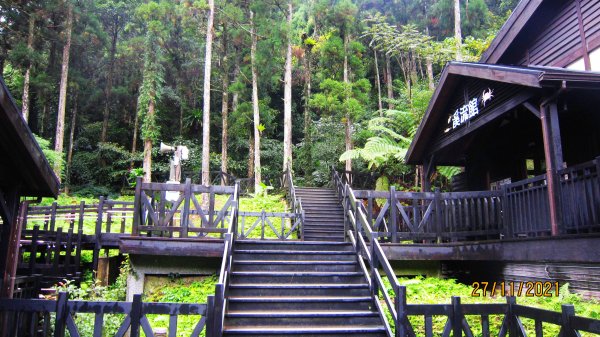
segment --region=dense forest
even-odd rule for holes
[[[184,145],[190,149],[189,160],[183,162],[184,175],[207,184],[209,171],[224,171],[239,177],[254,177],[256,184],[275,184],[284,167],[291,166],[299,184],[322,185],[328,182],[330,165],[343,169],[384,173],[391,183],[408,190],[419,185],[419,169],[402,164],[404,154],[427,106],[438,76],[446,63],[453,60],[476,61],[517,4],[517,0],[236,0],[223,1],[205,0],[38,0],[34,1],[0,0],[0,72],[68,193],[99,195],[118,191],[140,176],[162,182],[168,179],[170,154],[160,154],[159,144]],[[450,176],[455,169],[441,168],[439,178]]]

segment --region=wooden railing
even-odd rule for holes
[[[301,198],[297,197],[296,192],[295,186],[293,182],[293,175],[290,169],[288,167],[283,175],[282,184],[283,187],[287,187],[288,191],[287,192],[288,203],[294,215],[295,219],[294,226],[299,234],[298,236],[300,240],[304,240],[304,232],[305,212],[302,206],[302,202]]]
[[[398,242],[402,240],[453,241],[487,238],[499,238],[503,231],[502,208],[502,192],[491,191],[483,192],[457,192],[451,193],[429,192],[403,192],[397,191],[392,187],[389,192],[357,190],[353,193],[363,208],[368,222],[381,238],[390,242]]]
[[[214,305],[210,304],[214,313],[214,321],[212,325],[214,328],[214,336],[222,336],[224,319],[228,304],[227,300],[229,290],[230,276],[233,260],[232,254],[233,252],[233,248],[237,239],[238,225],[238,187],[236,184],[233,196],[234,201],[230,216],[229,226],[224,238],[224,247],[222,263],[220,270],[218,283],[215,286],[215,290]]]
[[[354,194],[364,207],[367,220],[379,237],[387,241],[396,243],[403,240],[414,241],[440,242],[545,236],[551,235],[551,225],[546,174],[505,185],[498,191],[481,191],[444,193],[438,192],[405,192],[395,191],[393,187],[388,191],[355,190]],[[559,228],[560,234],[574,234],[596,232],[600,232],[600,158],[590,162],[563,169],[558,172],[560,184],[557,189],[559,196],[558,206],[560,224]],[[335,187],[339,196],[345,193],[341,188],[348,182],[347,175],[332,170],[332,177],[340,183]]]
[[[435,335],[459,337],[488,336],[507,337],[526,337],[532,333],[537,337],[543,337],[543,324],[558,325],[559,337],[578,337],[581,331],[600,335],[600,320],[575,316],[575,311],[573,305],[562,305],[562,313],[518,305],[514,297],[507,297],[505,304],[461,304],[460,297],[452,297],[451,304],[408,304],[406,287],[400,285],[390,264],[382,249],[377,232],[373,230],[372,222],[367,219],[365,207],[348,184],[344,184],[336,171],[332,173],[335,188],[344,205],[345,222],[347,238],[352,244],[357,254],[359,263],[368,283],[373,302],[385,324],[388,336],[403,337],[417,337],[416,330],[428,337]],[[433,317],[446,316],[446,321],[442,329],[434,332]],[[493,322],[489,319],[493,314],[502,317],[501,323],[496,325],[497,331],[492,332]],[[423,317],[423,325],[415,327],[408,318],[412,316]],[[466,318],[480,317],[478,326],[471,325]],[[532,324],[523,322],[523,318],[532,320]]]
[[[227,214],[231,213],[232,208],[237,208],[238,199],[233,196],[238,190],[236,186],[207,186],[191,184],[191,180],[187,179],[185,184],[143,183],[140,178],[136,186],[134,212],[134,217],[132,235],[136,236],[141,235],[175,237],[185,238],[191,235],[199,236],[214,235],[221,237],[228,230]],[[215,198],[216,194],[224,194],[229,196],[220,210],[215,210]],[[202,208],[200,195],[208,199],[208,209]]]
[[[505,220],[507,233],[507,237],[522,237],[531,236],[550,235],[551,231],[551,225],[549,211],[548,193],[546,179],[546,175],[542,175],[502,186],[505,194]]]
[[[600,223],[600,158],[597,158],[590,162],[566,168],[559,171],[561,199],[560,202],[562,206],[562,224],[565,233],[585,233],[591,231],[598,231]]]
[[[289,240],[294,239],[292,234],[297,233],[297,239],[301,239],[302,218],[295,213],[273,212],[268,212],[264,211],[258,212],[238,212],[241,222],[238,218],[239,228],[237,235],[239,239],[266,239]],[[250,224],[246,225],[247,222],[251,222]]]
[[[207,337],[214,336],[212,312],[207,304],[177,303],[160,303],[142,302],[141,295],[134,295],[132,302],[97,302],[68,300],[68,293],[61,292],[56,300],[15,299],[11,300],[0,299],[0,312],[4,320],[3,327],[8,336],[45,337],[65,337],[67,332],[71,336],[82,336],[82,332],[76,323],[75,316],[79,314],[89,314],[94,315],[93,326],[93,336],[103,336],[104,323],[107,319],[106,315],[118,315],[124,317],[114,337],[132,336],[139,337],[141,332],[148,336],[154,336],[153,328],[150,323],[147,315],[168,315],[168,330],[169,336],[177,335],[178,317],[184,315],[199,315],[198,321],[196,321],[190,337],[199,337],[204,330]],[[209,303],[214,299],[209,296]]]
[[[36,274],[41,274],[40,279],[44,278],[51,280],[57,277],[60,279],[67,277],[70,279],[79,279],[81,270],[82,233],[80,229],[76,234],[71,227],[65,234],[61,226],[54,232],[40,230],[39,226],[35,226],[33,230],[27,230],[23,231],[18,258],[18,274],[30,276]]]

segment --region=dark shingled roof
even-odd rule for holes
[[[57,197],[60,183],[35,139],[27,124],[23,118],[2,78],[0,76],[0,189],[20,186],[20,194],[24,196],[36,196]]]

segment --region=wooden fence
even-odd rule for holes
[[[402,240],[451,241],[478,240],[543,236],[551,235],[548,194],[546,176],[542,175],[525,180],[505,185],[498,191],[481,191],[444,193],[438,192],[399,192],[391,188],[388,192],[365,190],[352,191],[364,208],[367,219],[379,236],[390,242],[398,242]],[[558,190],[559,195],[560,227],[561,234],[576,234],[600,231],[600,179],[599,174],[600,158],[591,162],[567,168],[559,171],[560,183]],[[348,181],[344,174],[333,173],[342,184]],[[336,186],[338,195],[342,196],[345,192]]]
[[[211,306],[214,301],[213,296],[209,296],[207,304],[176,303],[162,303],[142,302],[141,295],[134,295],[133,302],[106,302],[76,301],[68,300],[68,293],[61,292],[56,300],[11,299],[0,299],[0,312],[4,321],[2,323],[6,336],[15,337],[63,337],[68,333],[72,337],[78,337],[84,335],[77,323],[76,315],[89,314],[94,316],[91,329],[93,337],[102,337],[104,325],[107,319],[106,315],[113,315],[110,320],[119,320],[119,325],[115,337],[122,337],[126,336],[139,337],[142,331],[147,337],[154,337],[154,328],[151,325],[147,315],[168,315],[168,330],[169,336],[177,336],[178,318],[183,315],[199,315],[198,320],[194,324],[190,337],[199,337],[204,329],[207,337],[213,336],[212,317],[213,310]]]
[[[514,297],[506,297],[506,303],[490,304],[462,304],[459,297],[452,297],[451,304],[408,304],[406,287],[400,285],[390,264],[382,249],[378,232],[374,230],[372,220],[367,219],[366,208],[348,184],[343,184],[339,175],[334,171],[333,178],[335,187],[342,199],[346,221],[346,234],[357,254],[360,267],[368,281],[371,297],[385,324],[388,336],[401,337],[432,336],[453,337],[495,336],[502,337],[526,337],[532,335],[543,337],[545,325],[554,325],[557,332],[554,336],[565,337],[580,337],[581,332],[600,335],[600,320],[576,316],[573,305],[562,305],[562,312],[557,312],[519,305]],[[434,202],[430,202],[420,211],[425,213]],[[433,325],[434,318],[443,320],[441,325]],[[491,321],[490,317],[499,318],[501,322]]]

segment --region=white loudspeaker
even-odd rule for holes
[[[163,153],[171,152],[175,151],[175,147],[169,146],[161,142],[160,147],[160,152]]]

